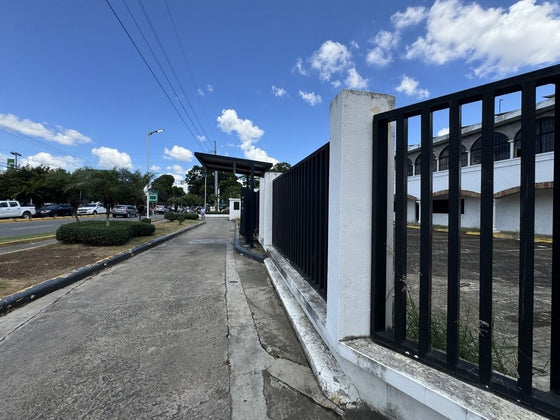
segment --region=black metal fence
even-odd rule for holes
[[[273,225],[272,240],[273,244],[299,271],[316,290],[326,299],[327,283],[328,208],[329,162],[329,145],[328,143],[273,181]]]
[[[385,203],[393,189],[388,190],[387,142],[391,127],[395,129],[396,151],[394,242],[394,289],[388,291],[387,268],[387,216],[386,206],[373,205],[372,272],[372,337],[378,342],[470,382],[478,384],[549,415],[560,417],[560,102],[554,101],[554,155],[553,226],[550,339],[550,391],[537,390],[533,385],[533,346],[535,219],[535,139],[536,91],[538,87],[552,84],[558,94],[560,86],[560,65],[548,68],[376,115],[373,120],[374,164],[373,203]],[[497,97],[516,92],[521,95],[521,138],[520,235],[518,270],[518,332],[517,379],[492,371],[493,321],[493,225],[495,101]],[[407,180],[408,119],[420,117],[421,156],[432,156],[433,114],[442,110],[449,112],[449,199],[447,259],[447,310],[445,351],[432,348],[432,234],[432,165],[430,159],[421,159],[421,173],[420,252],[418,310],[418,338],[413,341],[407,335]],[[479,267],[479,309],[478,362],[468,362],[459,357],[459,344],[461,260],[460,224],[461,220],[461,106],[481,102],[482,116],[481,130],[482,140]],[[386,320],[386,305],[393,305],[393,319]]]

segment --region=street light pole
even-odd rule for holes
[[[22,155],[20,153],[13,151],[12,150],[11,154],[14,155],[15,159],[15,169],[17,172],[18,166],[17,159],[19,155],[21,157]]]
[[[149,139],[152,134],[159,133],[164,131],[164,129],[159,129],[152,131],[148,131],[146,136],[147,154],[147,167],[146,172],[148,176],[149,173]],[[146,217],[148,218],[150,217],[149,210],[150,204],[149,206],[150,192],[150,184],[148,180],[148,184],[146,187]]]

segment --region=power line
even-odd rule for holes
[[[154,27],[148,14],[145,9],[143,4],[141,0],[137,0],[138,3],[143,13],[145,18],[148,23],[157,42],[166,60],[168,65],[172,72],[188,105],[204,136],[208,139],[208,137],[189,99],[174,68],[164,47]],[[192,120],[189,115],[189,112],[183,107],[184,111],[188,115],[191,122],[195,126],[194,122]]]
[[[169,18],[171,22],[184,62],[187,69],[189,73],[192,84],[194,90],[197,91],[197,84],[186,55],[183,45],[179,36],[176,24],[167,2],[167,0],[164,0]],[[199,96],[197,96],[200,107],[202,109],[202,113],[207,125],[210,125],[207,115],[205,111],[203,103]],[[208,140],[210,139],[207,137],[205,138]]]
[[[106,2],[115,17],[142,59],[145,65],[148,69],[156,81],[159,87],[164,94],[175,111],[187,129],[195,140],[202,146],[202,145],[189,126],[181,114],[158,78],[155,73],[131,35],[115,10],[112,6],[109,0],[106,0]],[[123,2],[127,8],[133,19],[136,22],[128,6],[124,0]],[[157,56],[156,59],[157,62]]]

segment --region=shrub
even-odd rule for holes
[[[66,224],[59,227],[56,232],[56,239],[64,243],[70,244],[75,243],[82,243],[87,245],[100,246],[113,246],[122,245],[129,241],[133,236],[147,236],[152,234],[155,230],[155,226],[151,224],[138,222],[117,222],[113,221],[108,227],[104,221],[84,221]]]
[[[175,221],[178,215],[179,214],[172,212],[168,212],[164,214],[164,219],[171,221]]]
[[[145,218],[140,220],[142,221],[140,222],[147,223],[151,223],[151,218]]]
[[[184,215],[187,220],[198,220],[199,217],[197,213],[186,213]]]
[[[130,222],[127,224],[131,225],[132,233],[134,237],[139,236],[149,236],[153,234],[155,230],[155,226],[150,223],[134,222]]]
[[[179,223],[180,226],[182,223],[186,218],[184,214],[179,214],[177,217],[177,219]]]

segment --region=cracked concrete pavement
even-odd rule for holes
[[[234,224],[226,219],[208,219],[206,224],[104,271],[31,303],[0,318],[0,361],[4,380],[0,382],[0,419],[38,418],[87,419],[123,418],[202,418],[263,419],[360,417],[360,412],[337,406],[324,396],[311,370],[263,265],[235,253],[232,244]]]

